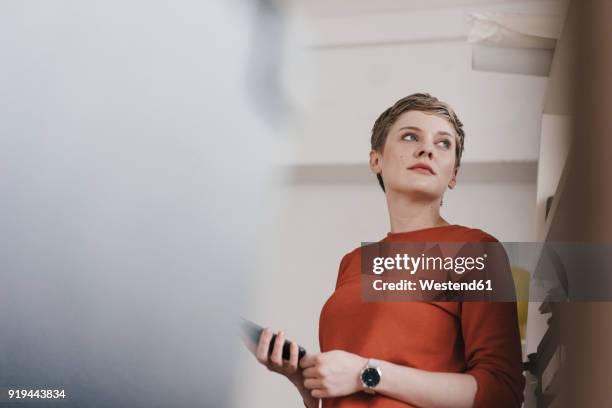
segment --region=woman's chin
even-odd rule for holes
[[[411,186],[407,187],[403,186],[396,189],[391,189],[397,194],[417,200],[426,201],[439,201],[441,197],[441,193],[434,189],[430,188],[426,188]]]

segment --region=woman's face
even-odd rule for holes
[[[382,154],[375,151],[370,152],[370,168],[376,173],[381,173],[387,193],[393,191],[419,199],[432,200],[441,197],[447,187],[454,188],[456,181],[455,160],[456,136],[452,126],[445,118],[419,111],[409,111],[400,115],[389,131],[387,136]]]

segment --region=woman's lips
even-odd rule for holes
[[[422,174],[429,175],[433,175],[433,171],[430,170],[424,167],[417,167],[415,166],[408,169]]]

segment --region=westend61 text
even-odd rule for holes
[[[373,281],[373,286],[374,290],[381,291],[389,290],[396,291],[412,291],[416,290],[429,291],[433,290],[440,291],[448,290],[465,291],[489,291],[493,290],[491,280],[474,280],[467,282],[455,282],[449,281],[443,282],[439,282],[429,279],[419,279],[417,284],[416,282],[404,279],[397,282],[385,282],[381,279]]]

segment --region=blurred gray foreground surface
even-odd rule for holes
[[[272,139],[265,120],[259,117],[247,81],[258,9],[256,4],[236,1],[102,1],[1,1],[0,6],[0,260],[0,387],[64,389],[68,400],[38,402],[39,406],[127,407],[230,407],[235,370],[232,318],[246,301],[255,233],[262,218],[269,178],[268,153]]]

